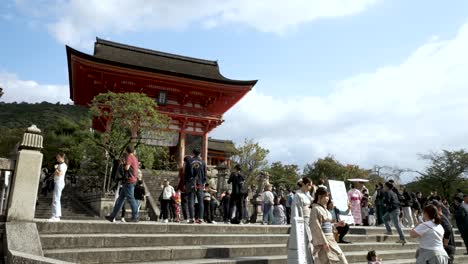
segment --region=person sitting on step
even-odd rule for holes
[[[334,204],[333,200],[330,199],[327,206],[328,211],[331,213],[332,217],[332,223],[337,223],[341,221],[340,216],[341,215],[349,215],[351,209],[351,205],[352,204],[348,203],[348,208],[346,211],[342,211],[337,208]],[[351,243],[344,240],[344,236],[348,233],[350,226],[346,223],[345,222],[344,226],[336,226],[336,228],[338,235],[337,239],[338,243],[350,244],[348,243]]]

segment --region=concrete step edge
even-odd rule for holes
[[[120,252],[125,251],[129,251],[134,252],[152,250],[181,250],[188,249],[186,250],[205,249],[228,249],[259,248],[285,248],[287,244],[258,244],[254,245],[205,245],[201,246],[197,245],[191,246],[168,246],[162,247],[158,246],[154,247],[126,247],[104,248],[84,248],[62,249],[49,249],[43,251],[45,255],[49,254],[53,254],[76,253],[81,253],[85,252],[89,253],[96,252],[112,252],[116,251]]]

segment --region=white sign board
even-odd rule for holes
[[[289,246],[288,259],[288,264],[307,264],[307,256],[306,254],[307,246],[305,243],[305,238],[304,219],[301,217],[295,217],[291,220],[293,221],[290,236]]]
[[[348,210],[348,197],[345,185],[346,184],[342,181],[328,180],[330,190],[331,194],[334,204],[340,211],[344,211]],[[353,217],[350,215],[346,216],[344,215],[340,215],[340,219],[344,221],[349,224],[355,223],[354,222]]]

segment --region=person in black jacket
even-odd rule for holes
[[[464,200],[458,197],[455,197],[455,216],[457,227],[464,242],[466,248],[466,252],[465,255],[468,255],[468,214],[467,212],[462,205],[463,201]]]
[[[241,224],[243,216],[243,201],[244,195],[242,192],[243,185],[245,180],[244,176],[241,173],[241,169],[240,165],[236,165],[233,170],[229,178],[228,183],[232,185],[232,189],[229,206],[230,208],[230,212],[229,216],[232,217],[235,207],[235,218],[231,219],[231,223],[236,224]]]
[[[401,204],[403,212],[403,224],[407,227],[414,228],[413,217],[412,210],[413,202],[410,194],[407,190],[406,187],[403,187],[403,192],[402,197]]]
[[[449,257],[449,264],[453,264],[454,262],[455,249],[456,247],[453,230],[449,220],[442,212],[442,210],[444,206],[441,202],[437,201],[433,201],[432,204],[437,207],[438,211],[441,216],[441,224],[444,230],[443,244],[444,248],[447,253]]]
[[[400,208],[400,203],[396,193],[393,189],[395,188],[391,182],[386,182],[384,188],[385,193],[384,194],[384,203],[386,208],[386,212],[383,217],[386,229],[385,235],[393,235],[390,226],[391,221],[396,228],[399,235],[400,239],[397,243],[405,244],[406,242],[403,232],[401,228],[399,220]]]

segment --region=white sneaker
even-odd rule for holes
[[[218,223],[214,221],[210,222],[213,224],[217,224]]]
[[[59,222],[60,220],[60,218],[58,217],[54,217],[54,216],[50,218],[49,217],[48,222]]]
[[[121,222],[125,222],[124,223],[126,222],[125,218],[121,218]]]
[[[168,223],[168,219],[164,219],[163,222],[164,223]]]

